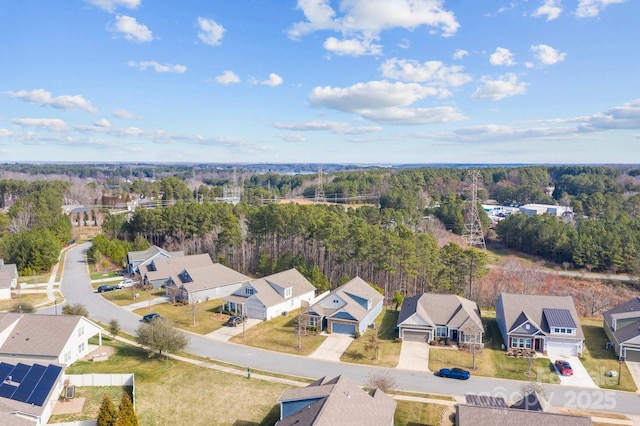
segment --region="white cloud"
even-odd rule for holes
[[[135,18],[123,15],[117,15],[115,25],[110,31],[121,33],[128,41],[134,41],[139,43],[152,41],[153,37],[152,33],[144,24],[139,24]]]
[[[373,44],[373,40],[369,39],[360,39],[354,38],[339,40],[334,37],[329,37],[324,44],[325,49],[339,56],[349,55],[355,57],[365,55],[380,55],[382,52],[382,45],[377,44]]]
[[[15,124],[24,127],[33,127],[40,128],[55,132],[64,132],[68,130],[67,124],[63,120],[59,119],[35,118],[15,118],[10,121]]]
[[[562,13],[562,9],[559,4],[559,0],[544,0],[543,4],[531,15],[537,17],[541,17],[546,16],[546,20],[549,21],[557,19]]]
[[[518,81],[518,77],[512,73],[508,73],[494,80],[487,78],[482,78],[483,85],[477,89],[475,93],[471,95],[471,99],[483,99],[500,100],[507,97],[518,95],[526,93],[527,84],[523,82]]]
[[[220,45],[223,37],[224,32],[226,31],[224,27],[213,20],[200,17],[198,17],[198,26],[200,30],[198,36],[204,43],[208,45],[215,46]]]
[[[215,77],[214,79],[217,83],[226,85],[239,83],[240,79],[233,71],[229,70],[225,70],[221,75]]]
[[[288,32],[290,38],[297,39],[316,31],[327,30],[334,31],[358,39],[376,39],[382,31],[397,28],[412,30],[424,25],[441,29],[443,36],[451,36],[455,34],[460,26],[453,13],[443,8],[444,0],[398,0],[391,2],[387,0],[340,0],[336,11],[332,7],[329,0],[298,0],[297,7],[304,13],[306,20],[295,23]]]
[[[346,122],[332,121],[308,121],[310,122],[287,123],[279,122],[273,123],[274,127],[279,129],[297,131],[327,131],[336,134],[347,134],[351,135],[358,134],[366,134],[378,132],[382,130],[382,128],[378,126],[362,126],[354,127],[350,124]]]
[[[463,58],[464,57],[469,55],[469,52],[465,50],[461,49],[457,49],[454,53],[452,58],[458,60]]]
[[[113,13],[117,7],[122,7],[132,9],[136,9],[139,7],[141,0],[85,0],[86,2],[98,7],[108,12]]]
[[[359,112],[392,107],[409,105],[428,96],[436,96],[441,93],[438,89],[414,83],[409,83],[381,81],[372,81],[365,83],[360,83],[344,88],[336,88],[328,86],[314,88],[310,94],[309,99],[312,105],[334,109],[346,112]]]
[[[543,65],[551,65],[555,64],[564,60],[566,56],[566,53],[562,53],[558,51],[552,47],[544,44],[540,44],[538,45],[532,45],[530,49],[533,53],[536,59]]]
[[[134,127],[129,127],[123,128],[113,127],[109,124],[106,126],[104,122],[100,121],[90,125],[80,125],[75,127],[75,131],[76,130],[83,133],[97,133],[108,134],[113,136],[122,137],[127,137],[140,136],[144,135],[144,131],[138,128]]]
[[[177,73],[181,74],[187,71],[187,67],[183,65],[175,64],[161,64],[155,61],[143,61],[137,62],[133,61],[129,61],[128,66],[142,70],[149,68],[153,69],[156,73]]]
[[[91,113],[96,113],[97,109],[92,106],[91,102],[85,99],[80,95],[63,95],[55,97],[52,97],[50,92],[43,89],[33,89],[35,90],[27,91],[23,90],[16,92],[5,92],[9,97],[21,99],[25,101],[41,105],[47,105],[58,109],[69,110],[79,110]]]
[[[11,136],[12,134],[12,132],[11,132],[7,129],[0,128],[0,138],[7,137]]]
[[[404,125],[417,125],[452,122],[466,120],[465,116],[453,107],[417,108],[399,108],[394,107],[378,110],[367,111],[362,114],[363,118],[373,121],[387,124]]]
[[[427,61],[422,63],[412,60],[405,60],[396,58],[392,58],[384,62],[381,66],[382,75],[387,78],[411,82],[416,82],[425,83],[441,87],[459,87],[473,80],[469,75],[462,73],[463,67],[459,66],[447,66],[439,61]]]
[[[494,53],[490,57],[490,63],[495,66],[512,66],[516,64],[513,59],[513,55],[509,49],[498,47]]]
[[[621,106],[612,108],[602,113],[598,113],[583,119],[579,127],[581,131],[593,131],[617,129],[640,129],[640,99],[636,99]]]
[[[143,117],[139,116],[138,116],[131,112],[127,110],[123,109],[116,109],[113,113],[114,116],[120,119],[140,119]]]
[[[286,142],[302,143],[307,142],[307,138],[302,135],[298,133],[293,133],[295,134],[287,134],[277,135],[278,138],[283,141]]]
[[[106,119],[102,118],[93,124],[97,127],[109,128],[111,127],[111,123]]]
[[[283,82],[283,80],[278,74],[272,73],[269,74],[269,79],[258,82],[261,83],[259,84],[266,85],[271,87],[275,87],[280,86]]]
[[[627,0],[579,0],[577,8],[575,12],[576,16],[581,18],[588,17],[597,17],[604,9],[604,8],[610,4],[618,4],[623,3]]]

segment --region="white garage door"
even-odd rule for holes
[[[575,344],[548,343],[547,344],[547,353],[550,355],[558,355],[573,356],[577,355],[577,348]]]
[[[424,332],[412,331],[404,331],[403,334],[403,341],[410,342],[427,342],[428,338],[428,333]]]

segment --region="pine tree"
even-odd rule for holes
[[[102,401],[98,415],[97,420],[96,426],[116,426],[117,413],[115,407],[111,398],[109,394],[105,394]]]
[[[132,402],[130,397],[127,392],[123,392],[122,398],[120,402],[118,415],[117,420],[115,424],[117,426],[139,426],[139,421],[137,416],[134,410]]]

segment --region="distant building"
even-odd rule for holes
[[[3,259],[0,259],[0,300],[11,300],[11,290],[17,288],[18,275],[17,268],[16,264],[5,264]]]
[[[551,214],[560,217],[573,214],[573,208],[569,207],[556,205],[538,204],[527,204],[519,207],[519,211],[524,214],[531,216],[545,214]]]

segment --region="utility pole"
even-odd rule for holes
[[[480,178],[480,172],[476,170],[473,170],[468,173],[470,173],[472,180],[470,204],[468,211],[467,218],[465,222],[465,231],[464,238],[468,245],[473,247],[474,246],[482,249],[486,251],[486,246],[484,236],[477,206],[478,202],[477,193],[478,185],[478,181]]]

